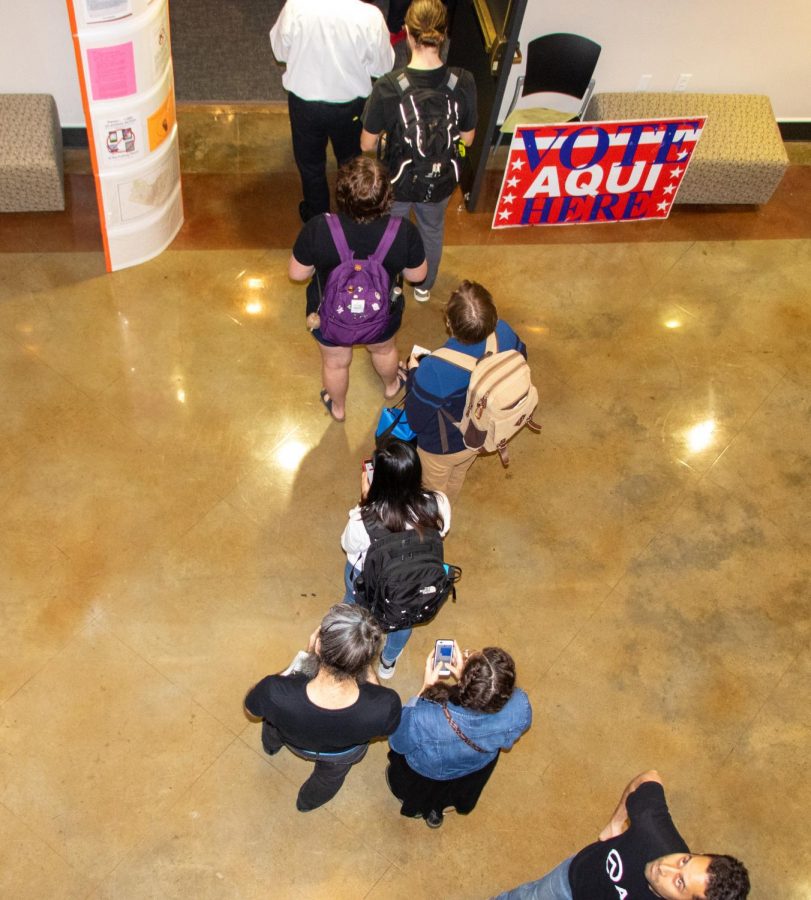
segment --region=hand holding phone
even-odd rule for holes
[[[372,458],[364,459],[362,465],[369,485],[371,485],[373,478],[374,470],[374,466]]]
[[[452,673],[451,666],[453,662],[455,645],[453,640],[439,639],[435,642],[434,659],[434,668],[437,674],[442,678],[449,677]]]

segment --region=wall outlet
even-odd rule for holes
[[[644,74],[640,76],[637,88],[638,91],[644,92],[649,90],[652,82],[652,74]]]
[[[685,91],[692,77],[692,73],[682,73],[678,78],[675,85],[675,91]]]

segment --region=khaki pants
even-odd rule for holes
[[[474,450],[467,449],[449,454],[433,454],[418,447],[418,453],[422,467],[422,484],[426,489],[445,493],[452,506],[458,498],[468,470],[479,454]]]

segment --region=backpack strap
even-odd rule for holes
[[[394,78],[395,85],[400,94],[401,97],[410,89],[411,85],[405,70],[402,70],[396,78]]]
[[[377,263],[382,266],[383,262],[393,243],[398,233],[402,219],[397,217],[390,217],[385,230],[375,251],[368,259]]]
[[[325,218],[331,234],[332,238],[340,257],[341,263],[354,260],[354,254],[349,247],[339,218],[336,214],[326,213]]]
[[[371,542],[386,536],[391,533],[370,509],[366,508],[361,508],[361,519]]]
[[[474,357],[468,354],[448,348],[444,347],[434,351],[431,355],[472,373],[478,362],[486,356],[491,355],[498,352],[498,341],[494,330],[486,339],[484,352],[481,357]]]
[[[458,74],[453,70],[449,68],[447,75],[441,87],[452,94],[454,92],[459,80]]]

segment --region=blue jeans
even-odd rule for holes
[[[381,661],[388,666],[392,665],[402,652],[412,633],[411,627],[388,633],[381,655]],[[353,585],[353,579],[359,574],[347,560],[344,571],[345,593],[342,603],[356,604],[356,597]]]
[[[513,889],[499,895],[493,900],[572,900],[572,893],[568,875],[571,862],[574,857],[570,857],[540,879],[520,885]]]

